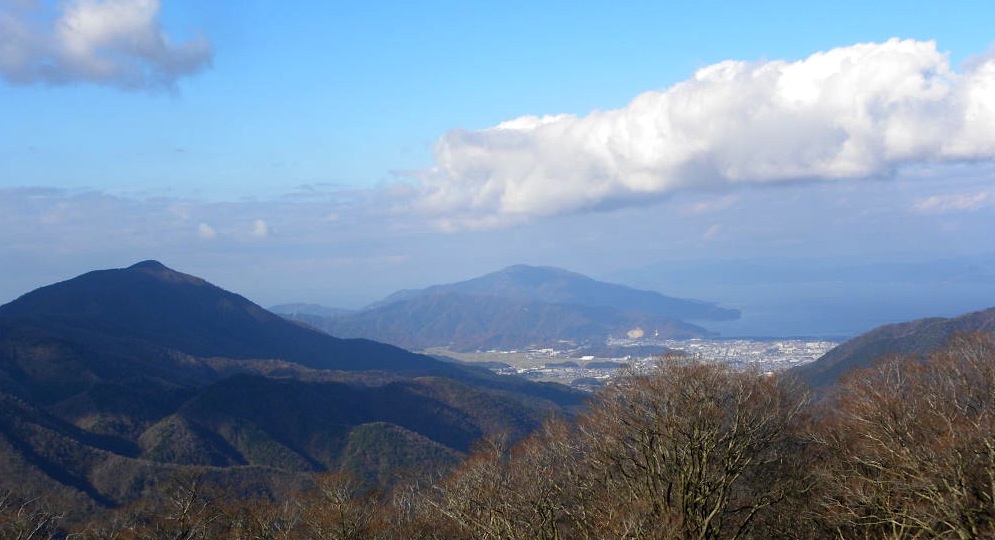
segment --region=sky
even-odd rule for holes
[[[879,324],[925,316],[948,316],[995,305],[995,36],[989,24],[995,9],[988,1],[908,2],[441,2],[201,2],[190,0],[0,0],[0,302],[92,269],[122,267],[149,258],[202,277],[264,305],[302,301],[355,309],[397,290],[467,279],[514,264],[550,265],[677,296],[705,299],[744,310],[743,320],[720,330],[725,334],[854,334]]]

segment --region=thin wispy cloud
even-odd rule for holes
[[[285,241],[284,231],[301,245],[323,245],[340,242],[361,244],[384,236],[388,230],[410,229],[418,223],[406,224],[413,216],[389,215],[382,209],[387,204],[371,195],[369,201],[351,200],[348,204],[327,200],[310,202],[274,201],[209,202],[158,197],[142,199],[104,193],[99,191],[50,188],[0,188],[0,245],[9,248],[17,245],[34,252],[60,246],[79,251],[133,248],[138,249],[169,249],[197,244],[197,240],[214,241],[228,245],[239,245],[247,249],[266,245],[265,239]],[[330,211],[337,213],[340,218],[333,222],[326,220]]]
[[[198,73],[210,65],[213,54],[211,44],[203,38],[175,44],[165,32],[159,20],[160,4],[159,0],[62,0],[53,7],[49,3],[27,0],[0,0],[0,75],[12,84],[67,84],[83,82],[132,89],[167,89],[173,87],[180,78]]]
[[[738,185],[888,177],[905,165],[995,159],[995,56],[978,56],[958,72],[933,42],[894,39],[883,43],[866,43],[821,52],[799,61],[723,62],[702,68],[691,78],[664,90],[641,94],[622,109],[593,112],[585,116],[564,115],[517,118],[480,131],[453,130],[436,142],[433,167],[418,176],[418,207],[438,218],[440,225],[451,228],[487,228],[550,215],[645,202],[677,191],[725,188]]]
[[[682,210],[685,214],[694,215],[720,212],[725,210],[736,204],[738,198],[732,195],[725,195],[725,196],[710,198],[706,200],[696,202],[685,206]]]
[[[722,226],[718,224],[714,224],[702,233],[701,238],[704,240],[711,240],[716,238],[722,231]]]
[[[971,193],[936,195],[922,198],[916,201],[913,208],[917,213],[929,213],[938,214],[958,212],[973,212],[990,207],[995,206],[995,194],[990,190]]]

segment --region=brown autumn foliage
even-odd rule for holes
[[[821,428],[818,441],[829,451],[829,460],[823,471],[825,490],[817,510],[842,537],[865,536],[876,538],[995,538],[995,342],[990,335],[974,334],[955,337],[948,346],[925,361],[906,358],[890,358],[871,369],[852,374],[840,390],[835,413]]]
[[[751,538],[759,524],[770,527],[777,521],[764,516],[777,513],[806,489],[804,476],[789,468],[801,439],[796,429],[805,400],[798,387],[787,380],[681,357],[668,357],[650,374],[628,374],[598,396],[576,423],[554,422],[510,451],[492,443],[469,459],[438,487],[433,507],[468,537],[504,539],[533,538]]]
[[[960,335],[928,359],[894,357],[848,377],[829,399],[811,405],[802,389],[787,377],[745,372],[687,357],[665,357],[654,372],[627,374],[594,396],[587,410],[576,418],[550,420],[537,432],[516,444],[499,436],[480,441],[472,455],[442,479],[397,482],[390,493],[371,492],[345,474],[316,475],[311,489],[282,499],[243,498],[208,485],[195,473],[179,473],[149,497],[126,508],[95,515],[86,523],[65,524],[53,506],[7,493],[0,496],[0,539],[18,538],[130,539],[135,538],[218,539],[656,539],[863,538],[868,539],[995,538],[995,339],[987,334]]]

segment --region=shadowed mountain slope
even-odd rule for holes
[[[437,361],[382,344],[363,340],[340,340],[297,325],[269,312],[239,295],[228,292],[201,279],[172,270],[155,261],[145,261],[124,269],[94,271],[70,280],[38,289],[0,307],[0,317],[16,318],[53,331],[63,331],[79,336],[83,334],[114,336],[178,351],[197,357],[221,357],[237,359],[277,358],[315,368],[350,370],[391,369],[432,369],[441,367]]]
[[[853,370],[868,366],[876,360],[890,354],[906,354],[924,357],[941,348],[954,334],[972,332],[995,332],[995,308],[970,313],[953,318],[929,318],[882,326],[845,342],[834,348],[813,363],[793,368],[792,372],[815,388],[823,388],[834,384],[840,377]]]
[[[13,466],[0,468],[0,488],[61,493],[67,500],[105,506],[127,501],[150,483],[181,468],[204,469],[229,485],[260,484],[323,470],[350,470],[372,482],[389,480],[398,470],[420,467],[424,473],[454,463],[477,438],[496,432],[523,436],[549,416],[581,404],[584,395],[559,385],[531,383],[516,377],[500,377],[486,370],[443,362],[392,346],[360,339],[339,339],[276,316],[240,296],[151,260],[123,269],[98,271],[33,291],[0,308],[0,460]]]

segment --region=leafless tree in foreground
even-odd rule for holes
[[[10,490],[0,491],[0,538],[14,540],[45,540],[57,537],[58,530],[57,525],[62,517],[59,513],[36,499],[25,500],[17,497]]]
[[[630,374],[596,397],[575,428],[557,421],[508,453],[494,446],[470,458],[441,488],[440,510],[474,538],[668,538],[731,539],[748,537],[764,514],[785,502],[804,482],[795,474],[785,474],[786,465],[794,459],[794,425],[805,401],[795,385],[779,378],[735,371],[725,366],[679,357],[662,359],[658,369],[648,374]]]
[[[806,400],[795,384],[779,377],[734,370],[728,366],[673,355],[664,359],[653,373],[631,375],[600,396],[580,424],[583,444],[590,450],[589,474],[599,475],[618,507],[601,504],[615,515],[605,515],[603,522],[624,524],[612,533],[620,537],[730,539],[749,537],[759,517],[787,500],[805,481],[785,473],[785,467],[793,458],[796,443],[792,429]]]
[[[833,521],[840,536],[899,539],[912,538],[995,538],[995,342],[990,334],[974,334],[955,337],[948,346],[925,361],[914,358],[891,358],[870,369],[852,374],[841,387],[834,416],[821,427],[821,443],[832,452],[826,465],[827,487],[820,516]]]

